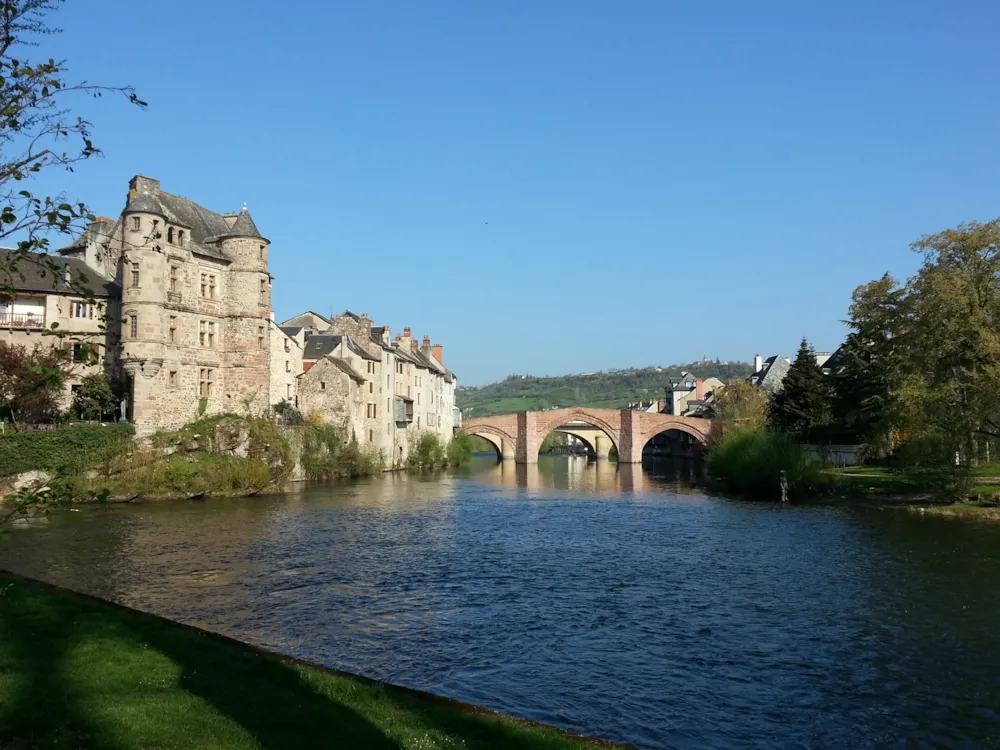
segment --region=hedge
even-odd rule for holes
[[[0,478],[32,470],[59,471],[91,468],[107,461],[130,444],[135,430],[129,422],[103,425],[84,425],[46,430],[14,433],[9,432],[0,436]]]

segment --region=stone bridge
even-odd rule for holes
[[[464,420],[460,432],[479,436],[491,442],[503,459],[513,459],[520,464],[537,463],[540,446],[547,435],[556,430],[576,435],[591,444],[599,458],[607,458],[608,451],[595,431],[604,435],[617,452],[619,463],[628,464],[641,463],[643,449],[649,440],[662,432],[675,430],[689,435],[705,448],[714,433],[712,420],[629,410],[575,407],[564,409],[521,413]]]

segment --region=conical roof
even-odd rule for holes
[[[143,212],[148,213],[163,214],[163,208],[155,198],[145,193],[139,193],[130,199],[123,213]]]
[[[261,236],[252,218],[251,217],[245,204],[232,227],[227,233],[228,236],[239,236],[260,238]]]

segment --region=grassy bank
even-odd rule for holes
[[[366,748],[407,748],[427,750],[438,748],[516,748],[550,750],[611,746],[606,743],[575,738],[557,730],[426,695],[379,685],[317,668],[157,618],[0,573],[0,747],[64,750],[74,748],[157,749],[178,748]]]

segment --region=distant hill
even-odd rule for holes
[[[740,362],[708,361],[681,365],[610,371],[542,378],[533,376],[511,375],[502,381],[481,387],[460,386],[456,393],[457,404],[467,419],[522,411],[583,406],[614,408],[622,408],[635,401],[663,398],[669,379],[685,370],[703,378],[716,377],[724,381],[748,377],[752,372],[752,365]]]

